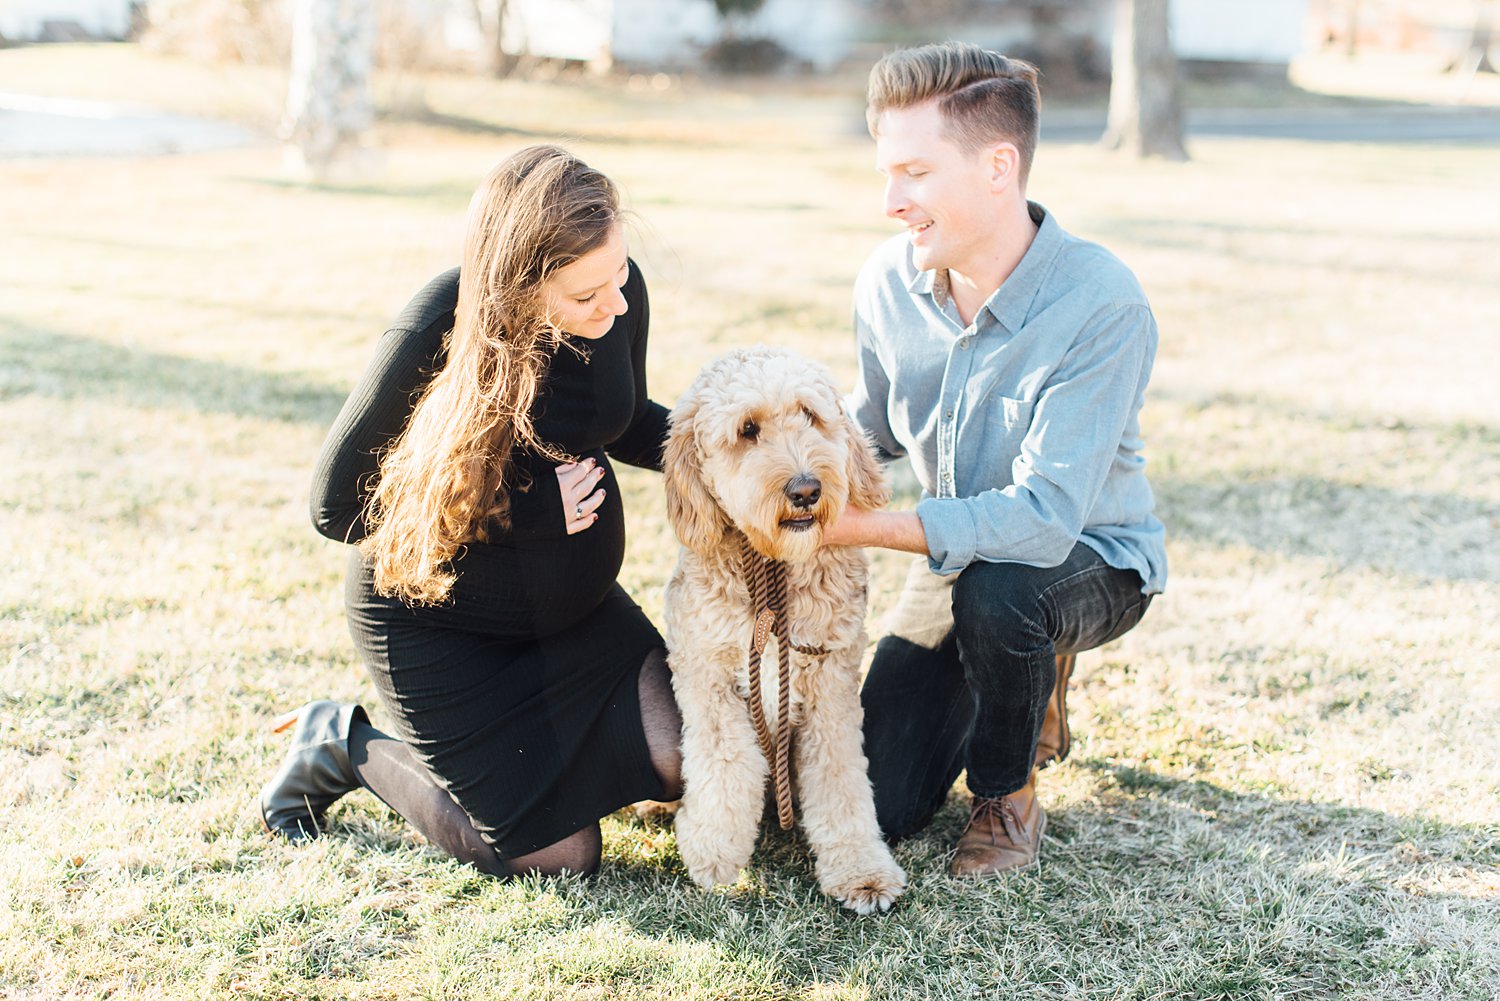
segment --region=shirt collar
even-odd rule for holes
[[[911,272],[907,280],[907,289],[914,295],[923,294],[930,295],[934,294],[936,281],[937,269],[917,270],[911,262],[911,246],[906,247],[906,264]]]
[[[1039,203],[1028,201],[1028,212],[1038,230],[1031,244],[1014,270],[983,306],[1012,333],[1019,330],[1064,241],[1064,234],[1051,215]],[[931,295],[940,307],[946,304],[949,295],[947,270],[932,269],[921,271],[913,268],[906,284],[912,294]],[[908,249],[908,267],[911,253]]]

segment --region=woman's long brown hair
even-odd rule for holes
[[[405,429],[383,457],[366,515],[371,530],[359,547],[373,567],[376,591],[415,604],[434,604],[446,599],[456,578],[451,561],[464,543],[488,540],[492,528],[509,529],[512,451],[522,446],[559,461],[568,457],[536,437],[530,411],[548,360],[561,344],[561,333],[546,321],[542,286],[556,271],[604,245],[621,219],[616,188],[607,178],[557,146],[532,146],[511,155],[485,178],[470,202],[454,326],[446,342],[446,362],[417,402]]]

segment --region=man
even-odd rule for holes
[[[968,44],[947,43],[890,53],[871,70],[868,115],[879,170],[886,177],[885,212],[906,230],[874,251],[855,284],[855,315],[860,371],[851,406],[856,420],[888,457],[908,456],[925,495],[913,511],[851,511],[830,529],[826,542],[900,549],[926,556],[914,566],[864,686],[865,742],[882,830],[892,839],[927,825],[963,768],[973,797],[971,816],[952,863],[955,875],[997,872],[1035,861],[1046,818],[1035,796],[1035,767],[1066,756],[1065,677],[1054,665],[1132,629],[1165,582],[1164,536],[1144,474],[1138,418],[1158,336],[1147,300],[1130,271],[1106,250],[1066,234],[1051,214],[1024,196],[1037,136],[1038,94],[1033,66]]]

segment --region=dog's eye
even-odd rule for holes
[[[757,440],[760,430],[758,424],[753,420],[747,419],[742,425],[739,432],[741,438],[751,441]]]

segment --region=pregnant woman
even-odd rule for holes
[[[660,471],[667,424],[665,409],[649,400],[644,377],[649,305],[640,269],[628,258],[616,188],[607,178],[556,146],[533,146],[506,158],[483,182],[470,204],[462,263],[419,291],[379,343],[374,359],[334,423],[319,459],[311,502],[315,525],[327,537],[352,543],[345,592],[348,627],[396,732],[394,738],[372,728],[361,706],[320,701],[298,709],[291,752],[259,798],[267,829],[297,841],[317,835],[323,813],[339,796],[362,785],[392,807],[436,845],[489,874],[591,872],[601,857],[600,818],[631,802],[680,796],[679,715],[673,701],[661,635],[616,581],[625,550],[624,514],[609,458]]]

